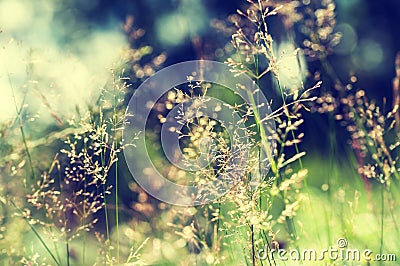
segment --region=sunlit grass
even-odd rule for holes
[[[188,83],[171,90],[158,100],[150,115],[146,131],[146,151],[138,151],[137,164],[139,168],[145,152],[152,160],[155,169],[146,168],[141,171],[150,181],[156,170],[173,182],[185,184],[200,184],[223,175],[234,142],[241,150],[250,149],[245,163],[233,165],[240,175],[234,176],[235,184],[228,192],[213,202],[197,206],[182,207],[170,205],[153,198],[133,180],[121,152],[130,144],[121,138],[126,119],[126,103],[141,79],[154,74],[166,59],[166,54],[155,55],[151,47],[128,48],[128,39],[133,47],[144,32],[133,28],[133,17],[129,17],[123,26],[111,22],[86,34],[68,35],[76,30],[67,26],[60,31],[57,15],[63,7],[59,2],[31,4],[18,0],[0,2],[0,61],[5,63],[0,65],[0,203],[0,265],[299,265],[300,261],[283,261],[276,256],[260,260],[260,248],[268,251],[282,249],[298,252],[307,249],[321,250],[338,247],[338,239],[345,239],[349,248],[399,256],[400,218],[397,204],[400,200],[399,135],[399,110],[400,54],[394,67],[393,100],[371,99],[367,92],[357,87],[357,75],[349,72],[349,80],[342,79],[329,59],[340,39],[338,28],[354,31],[344,24],[336,28],[335,1],[248,1],[244,9],[228,18],[229,24],[217,24],[231,35],[231,44],[218,44],[234,75],[249,75],[271,99],[271,114],[261,118],[255,103],[259,95],[246,88],[249,104],[233,92],[216,84]],[[188,165],[210,155],[206,166],[198,170],[186,171],[169,163],[160,143],[160,129],[171,109],[195,96],[209,96],[223,101],[242,119],[236,124],[223,125],[214,117],[200,116],[186,121],[179,133],[183,157]],[[175,14],[163,17],[156,25],[160,39],[170,46],[201,32],[205,24],[206,10],[195,11],[197,5],[188,0]],[[357,47],[353,38],[337,48],[367,69],[378,69],[386,53],[379,44],[371,40],[363,40]],[[359,261],[342,261],[325,256],[323,261],[303,261],[303,265],[375,265],[364,258]],[[277,40],[270,29],[276,27],[287,33],[287,40]],[[196,106],[183,111],[176,119],[201,110]],[[263,123],[273,120],[276,127],[272,133]],[[229,139],[227,129],[230,125],[237,139]],[[254,187],[251,180],[262,175],[262,182]],[[312,126],[319,132],[311,134],[316,140],[306,136]],[[320,69],[314,70],[307,62],[318,62]],[[239,131],[247,137],[247,142],[238,137]],[[198,25],[191,27],[189,22],[198,20]],[[184,12],[190,8],[192,18]]]

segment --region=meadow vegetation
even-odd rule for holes
[[[336,30],[335,4],[333,0],[314,1],[248,0],[245,8],[223,20],[212,21],[216,31],[230,39],[219,48],[223,59],[235,75],[249,75],[269,99],[272,112],[268,117],[261,117],[250,103],[246,103],[223,87],[205,82],[191,82],[170,90],[154,106],[146,133],[148,149],[156,168],[173,182],[199,184],[224,174],[232,143],[223,125],[211,117],[201,116],[185,121],[183,111],[178,118],[185,122],[180,134],[180,144],[188,164],[204,154],[212,154],[207,167],[189,173],[167,163],[159,141],[160,128],[171,108],[196,96],[206,102],[206,96],[215,97],[229,104],[233,114],[238,115],[245,127],[234,130],[238,150],[248,150],[246,162],[236,167],[235,185],[229,192],[211,203],[190,207],[173,206],[157,200],[146,193],[132,178],[124,161],[123,149],[136,145],[123,139],[122,134],[127,116],[126,103],[141,81],[163,67],[167,54],[153,54],[151,46],[131,47],[121,51],[119,61],[109,68],[107,82],[101,86],[98,99],[84,108],[78,107],[70,118],[58,113],[47,99],[40,75],[35,75],[35,60],[28,61],[24,84],[13,84],[12,72],[7,74],[14,101],[15,116],[0,124],[0,265],[300,265],[343,265],[343,261],[325,257],[323,261],[282,261],[276,255],[260,259],[260,251],[314,249],[318,251],[337,246],[337,239],[345,238],[349,248],[370,249],[374,254],[399,254],[400,220],[397,203],[399,199],[400,93],[400,55],[393,59],[393,94],[384,99],[371,99],[365,89],[358,87],[356,74],[350,72],[347,78],[340,77],[329,58],[342,37]],[[23,97],[17,97],[17,91],[37,90],[36,100],[43,105],[52,124],[41,127]],[[134,45],[145,32],[134,27],[133,18],[129,17],[121,29]],[[315,129],[311,135],[323,139],[328,145],[322,150],[303,145],[309,139],[310,127]],[[385,265],[390,262],[369,262],[367,257],[353,262],[348,265]],[[274,32],[285,32],[286,49],[280,47]],[[275,128],[264,128],[265,120],[274,121]],[[252,184],[254,177],[261,180],[257,187]],[[236,136],[247,136],[246,142]],[[202,143],[205,138],[213,142]]]

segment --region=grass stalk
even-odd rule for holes
[[[22,119],[21,114],[23,107],[23,103],[19,109],[17,104],[15,92],[14,88],[12,84],[10,75],[8,75],[9,83],[12,90],[12,95],[16,112],[20,131],[26,154],[28,159],[29,164],[32,177],[34,181],[34,185],[36,185],[37,180],[36,175],[34,169],[32,158],[29,148],[27,144],[27,141],[25,133]]]
[[[51,257],[56,264],[57,266],[61,266],[62,264],[57,260],[55,256],[46,243],[40,235],[38,231],[36,229],[28,220],[24,215],[22,210],[18,207],[17,207],[13,200],[10,201],[14,208],[16,209],[23,219],[27,224],[35,235],[39,240]]]
[[[87,197],[86,199],[87,185],[87,181],[86,170],[84,173],[84,177],[83,200],[83,215],[82,226],[85,226],[86,222],[86,205]],[[83,234],[82,249],[82,264],[85,265],[86,255],[86,233]],[[85,140],[84,142],[84,150],[86,153],[87,149],[87,144]]]
[[[104,184],[101,186],[103,187],[104,203],[105,221],[106,232],[107,242],[107,254],[110,259],[111,259],[111,242],[109,228],[109,224],[108,209],[107,204],[106,189],[106,185]]]
[[[118,158],[116,158],[115,167],[115,206],[116,204],[115,213],[116,224],[117,252],[117,263],[119,263],[120,249],[119,228],[119,200],[118,173]],[[118,91],[116,87],[117,85],[115,79],[115,75],[113,72],[114,81],[113,110],[113,150],[115,151],[117,147],[117,113],[118,95]]]
[[[384,230],[384,219],[385,209],[384,211],[385,205],[384,201],[385,199],[384,195],[385,189],[385,184],[381,184],[381,213],[380,230],[380,254],[383,254],[383,250]]]
[[[70,264],[70,252],[69,248],[68,231],[66,227],[65,234],[65,243],[67,266],[71,265]],[[57,166],[58,173],[60,192],[62,196],[63,194],[63,189],[61,173],[61,168],[57,158],[56,159],[55,163]],[[67,226],[67,217],[65,212],[64,211],[63,215],[65,226]],[[64,197],[61,199],[63,207],[65,204]]]
[[[107,148],[105,144],[101,149],[102,149],[100,153],[100,157],[102,169],[102,178],[103,178],[102,182],[103,194],[104,202],[105,224],[106,229],[107,245],[107,253],[108,257],[110,260],[112,259],[111,254],[111,242],[109,228],[109,224],[108,209],[107,200],[106,177],[106,173],[105,169],[106,165],[106,150]],[[100,108],[99,112],[100,116],[99,126],[101,127],[101,130],[103,130],[103,111],[101,107]],[[104,144],[105,140],[105,134],[103,131],[101,134],[101,142]],[[107,262],[107,257],[106,260]]]
[[[251,251],[252,261],[252,265],[255,266],[256,264],[256,256],[255,252],[256,254],[255,245],[255,240],[254,225],[252,225],[250,226],[251,232]]]

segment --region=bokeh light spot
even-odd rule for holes
[[[345,55],[349,54],[355,49],[357,45],[358,37],[356,32],[352,26],[346,23],[342,23],[337,26],[336,31],[342,33],[342,35],[340,43],[334,48],[336,53],[342,54]]]

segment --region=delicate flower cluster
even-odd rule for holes
[[[304,16],[299,26],[301,31],[306,37],[303,42],[304,48],[304,52],[310,59],[321,59],[332,53],[332,48],[340,42],[341,34],[334,31],[336,25],[335,10],[336,6],[333,0],[328,0],[318,1],[313,0],[309,1],[302,1],[308,3],[302,7]]]

